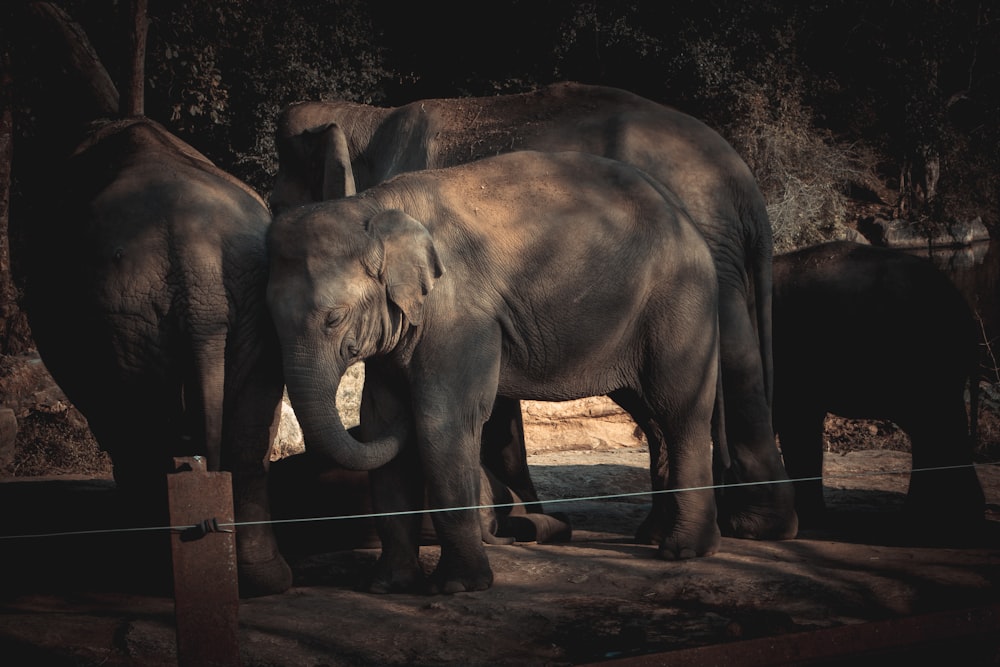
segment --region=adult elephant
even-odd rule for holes
[[[55,194],[42,203],[26,229],[26,310],[39,353],[55,380],[85,416],[100,445],[110,453],[118,486],[130,497],[162,503],[165,495],[164,475],[172,470],[172,456],[205,454],[210,469],[232,471],[236,521],[265,522],[269,519],[266,467],[282,393],[283,379],[277,340],[264,299],[267,275],[265,235],[272,218],[265,204],[254,192],[152,120],[137,118],[97,123],[67,160],[49,166]],[[282,592],[291,585],[291,575],[267,523],[255,523],[237,528],[240,592],[245,596]]]
[[[17,135],[14,170],[18,185],[12,204],[12,258],[35,342],[47,369],[87,420],[100,446],[110,452],[118,485],[140,521],[156,521],[149,511],[165,512],[166,477],[175,456],[206,455],[211,470],[231,470],[236,520],[250,524],[238,527],[236,536],[241,595],[249,596],[281,592],[291,585],[291,574],[270,528],[266,468],[283,385],[277,340],[264,300],[266,281],[265,234],[271,218],[265,203],[256,193],[158,124],[121,103],[117,89],[82,28],[66,12],[47,2],[25,5],[12,58],[31,113],[32,131]],[[137,90],[125,97],[142,100]]]
[[[302,426],[307,451],[352,469],[369,470],[382,550],[371,590],[379,592],[420,587],[424,576],[418,559],[420,516],[426,494],[442,552],[430,588],[445,593],[485,589],[493,583],[478,515],[481,429],[498,395],[513,399],[563,400],[606,394],[627,410],[644,430],[650,449],[654,529],[663,559],[686,558],[714,553],[720,541],[712,482],[712,421],[718,374],[717,278],[707,245],[670,194],[642,172],[619,162],[577,152],[553,154],[521,151],[451,168],[407,173],[354,197],[297,208],[276,218],[268,234],[270,273],[267,297],[281,341],[289,397]],[[351,363],[366,360],[367,376],[377,379],[361,407],[360,442],[344,428],[334,401],[342,376]]]
[[[884,248],[846,242],[831,242],[776,256],[774,266],[775,425],[788,473],[795,481],[798,513],[805,523],[819,521],[824,511],[822,472],[824,418],[828,412],[850,418],[890,419],[910,437],[913,469],[906,503],[924,530],[931,519],[936,531],[984,518],[984,495],[972,464],[979,371],[978,330],[966,300],[949,279],[925,259]],[[972,412],[971,429],[964,396],[967,385],[971,395]]]
[[[619,89],[562,82],[529,93],[491,97],[423,100],[392,109],[344,102],[304,102],[287,107],[279,117],[276,136],[280,166],[270,200],[275,215],[293,206],[354,194],[403,172],[454,165],[513,150],[578,151],[605,156],[639,167],[676,194],[710,247],[718,275],[725,433],[729,451],[720,456],[725,483],[757,483],[727,488],[720,493],[720,524],[725,534],[748,538],[777,539],[793,537],[797,531],[792,487],[778,482],[788,480],[775,444],[771,421],[771,280],[772,234],[763,198],[746,164],[720,135],[689,115]],[[501,444],[484,446],[484,453],[497,452],[492,466],[506,470],[503,481],[525,498],[536,497],[527,478],[520,413],[516,404],[499,403],[484,436]],[[514,447],[503,446],[513,433]]]

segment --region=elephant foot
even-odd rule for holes
[[[372,593],[378,594],[401,593],[427,593],[427,585],[423,571],[416,560],[405,565],[394,565],[388,562],[383,555],[375,566],[375,571],[368,585],[367,590]]]
[[[488,590],[493,584],[493,575],[491,570],[486,573],[473,574],[463,576],[441,575],[432,577],[429,583],[428,593],[433,594],[450,594]]]
[[[911,536],[916,536],[922,544],[938,546],[970,546],[982,540],[983,528],[987,525],[985,499],[976,479],[975,485],[961,489],[939,489],[937,493],[915,493],[912,488],[906,499],[902,520],[904,530]]]
[[[904,505],[905,513],[925,526],[932,525],[941,525],[945,527],[949,524],[964,525],[974,524],[985,520],[986,504],[980,499],[970,498],[955,502],[946,502],[939,498],[932,504],[923,499],[913,500],[908,497]]]
[[[442,558],[429,580],[429,593],[434,594],[449,594],[487,590],[493,584],[493,573],[484,552],[480,557],[474,558],[475,563],[467,564],[442,554]]]
[[[513,541],[522,542],[551,543],[558,542],[570,542],[572,534],[572,529],[567,515],[561,513],[545,514],[532,513],[523,515],[511,515],[502,522],[501,532],[505,535],[511,535]]]
[[[795,538],[798,533],[799,524],[797,514],[794,509],[781,507],[763,506],[765,507],[744,507],[728,516],[719,523],[725,536],[743,539],[764,540],[785,540]]]
[[[241,598],[252,598],[283,593],[291,587],[293,578],[291,569],[282,556],[277,555],[268,561],[238,562],[239,592]]]
[[[707,502],[701,509],[691,508],[681,513],[677,507],[670,507],[655,501],[637,530],[635,536],[635,543],[646,545],[659,545],[660,557],[669,560],[677,560],[710,555],[718,550],[721,540],[721,533],[712,501]]]
[[[658,553],[659,557],[665,560],[681,560],[711,555],[717,552],[721,543],[721,533],[716,523],[712,522],[699,530],[687,531],[676,529],[660,542]]]
[[[487,530],[482,530],[482,539],[485,544],[507,546],[514,544],[516,542],[516,538],[512,536],[499,536]]]
[[[647,545],[660,543],[665,536],[658,526],[658,524],[654,519],[654,512],[649,512],[636,531],[634,542],[637,544]]]
[[[985,517],[986,504],[983,490],[975,469],[971,465],[939,471],[915,471],[911,475],[905,506],[906,513],[914,517],[923,518],[924,524],[946,525],[951,522],[966,523],[982,521]]]
[[[719,525],[723,535],[742,539],[765,540],[784,540],[793,538],[798,534],[799,522],[795,507],[795,493],[792,484],[776,481],[775,483],[744,487],[724,487],[722,496],[718,499]]]

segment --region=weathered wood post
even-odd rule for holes
[[[171,538],[173,567],[178,664],[182,667],[223,666],[239,666],[238,608],[239,601],[231,477],[229,472],[207,472],[204,457],[175,457],[176,472],[167,476],[170,525],[176,528]]]

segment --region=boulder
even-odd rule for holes
[[[874,218],[861,221],[857,228],[875,245],[898,248],[956,247],[969,245],[976,242],[989,240],[989,233],[979,216],[970,221],[944,222],[893,220]]]

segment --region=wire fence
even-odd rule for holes
[[[218,529],[236,528],[249,525],[308,523],[369,519],[420,514],[429,514],[445,512],[511,508],[519,506],[550,505],[594,501],[602,501],[687,492],[692,491],[714,490],[813,481],[829,481],[891,475],[910,475],[914,473],[933,472],[970,468],[982,468],[999,466],[1000,462],[882,471],[865,471],[848,474],[807,477],[784,480],[749,482],[682,488],[560,498],[542,500],[440,508],[429,508],[407,511],[338,515],[245,522],[217,522]],[[182,531],[197,529],[198,525],[160,526],[117,528],[10,535],[0,535],[0,542],[5,541],[118,533],[129,533],[171,531]]]

